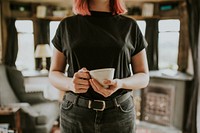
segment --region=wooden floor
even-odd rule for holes
[[[143,122],[139,121],[141,122],[137,123],[137,131],[135,132],[140,133],[182,133],[182,131],[170,126],[163,126],[156,124],[154,124],[142,121]]]

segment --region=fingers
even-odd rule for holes
[[[89,80],[88,80],[84,78],[85,79],[81,78],[75,78],[73,81],[74,84],[78,84],[88,86],[90,85]]]
[[[76,93],[86,93],[89,87],[84,85],[75,84],[74,87],[75,88],[77,88],[73,91]]]
[[[75,73],[73,78],[72,81],[72,91],[76,93],[83,93],[87,92],[88,89],[90,85],[89,80],[90,76],[87,69],[85,68],[80,69],[78,72]]]
[[[80,69],[78,72],[77,71],[74,75],[74,77],[78,78],[89,79],[90,79],[90,76],[88,72],[90,72],[85,68]]]
[[[115,86],[109,86],[111,87],[106,89],[101,85],[94,79],[91,79],[89,80],[91,85],[94,90],[95,91],[100,94],[104,96],[105,97],[107,97],[113,94],[117,89]]]
[[[99,85],[98,84],[94,79],[91,79],[89,80],[91,85],[93,89],[93,90],[102,95],[105,97],[107,97],[106,93],[101,91],[101,90],[104,88]]]
[[[90,79],[89,71],[85,68],[80,69],[78,72],[75,73],[73,78],[72,81],[72,91],[76,93],[86,93],[90,86],[91,85],[95,92],[99,93],[100,94],[105,97],[109,97],[111,95],[116,91],[117,91],[119,87],[118,86],[117,80],[106,80],[105,79],[104,84],[109,86],[109,88],[105,89],[98,81],[94,79]]]
[[[106,85],[110,85],[108,86],[115,85],[116,85],[117,81],[115,80],[105,80],[102,82]]]
[[[89,70],[88,70],[84,67],[77,72],[89,72]]]

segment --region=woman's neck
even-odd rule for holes
[[[97,11],[110,12],[110,9],[109,4],[110,0],[90,0],[89,7],[89,9],[93,11]]]

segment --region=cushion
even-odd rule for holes
[[[6,105],[10,103],[14,103],[19,102],[19,100],[16,96],[10,84],[6,74],[6,68],[4,64],[0,64],[0,104],[2,105]]]
[[[27,102],[31,104],[34,104],[35,103],[49,101],[43,97],[43,93],[39,92],[38,94],[38,92],[30,93],[26,93],[25,91],[24,78],[21,72],[22,71],[17,70],[16,67],[11,67],[7,66],[6,69],[8,79],[13,90],[20,102]]]

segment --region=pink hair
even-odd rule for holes
[[[87,5],[89,5],[88,1],[90,0],[73,0],[74,4],[73,2],[73,12],[76,14],[87,15],[91,15],[89,10],[89,6]],[[127,12],[126,8],[123,2],[121,1],[123,0],[110,0],[110,7],[113,14],[123,14]]]

